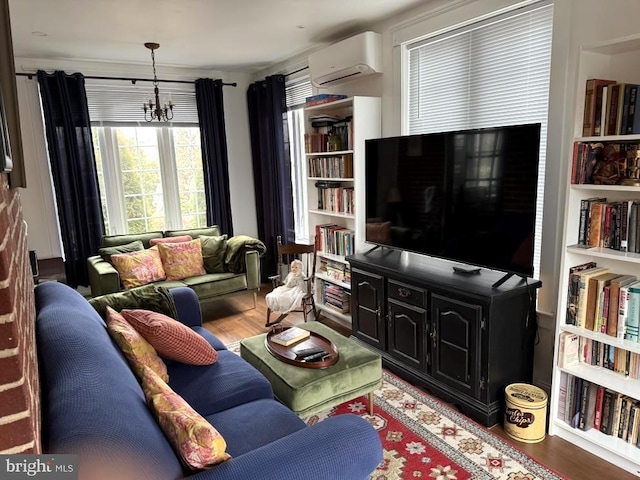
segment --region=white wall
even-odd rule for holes
[[[55,206],[55,199],[52,187],[37,82],[36,78],[18,77],[17,81],[27,180],[27,188],[20,190],[24,216],[29,226],[28,244],[30,250],[35,250],[40,259],[62,257],[62,250]],[[232,211],[234,233],[257,236],[257,226],[246,98],[246,93],[250,79],[248,74],[158,67],[158,77],[162,79],[179,80],[192,80],[205,77],[220,78],[225,82],[239,84],[236,88],[228,86],[224,90],[224,101]],[[50,71],[56,69],[68,72],[81,72],[85,75],[150,78],[149,65],[114,64],[97,62],[55,61],[17,58],[16,63],[16,72],[33,72],[39,69]]]

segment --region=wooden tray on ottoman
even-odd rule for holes
[[[301,341],[288,346],[284,346],[271,341],[271,337],[284,331],[275,329],[269,332],[265,339],[265,347],[273,356],[286,363],[300,367],[306,368],[319,369],[325,368],[335,364],[339,358],[339,354],[336,346],[329,340],[323,336],[314,332],[310,332],[310,336]],[[324,360],[312,362],[305,362],[297,359],[295,351],[306,348],[311,348],[313,347],[321,348],[330,354]]]

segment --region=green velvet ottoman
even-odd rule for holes
[[[307,322],[295,326],[320,334],[330,340],[338,348],[339,358],[337,363],[324,369],[311,369],[288,364],[274,357],[265,347],[266,333],[245,339],[240,342],[240,353],[242,358],[259,370],[270,382],[273,388],[276,398],[286,405],[299,416],[304,417],[314,414],[365,394],[369,394],[370,412],[373,412],[373,391],[382,385],[382,368],[381,357],[372,351],[341,335],[323,324],[316,322]]]

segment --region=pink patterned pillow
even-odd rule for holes
[[[199,334],[180,322],[160,313],[137,309],[125,309],[120,312],[124,319],[138,331],[156,350],[160,356],[187,364],[198,365],[209,365],[214,363],[218,356],[217,351]]]
[[[158,238],[154,238],[150,240],[150,246],[154,246],[161,243],[176,243],[188,241],[192,241],[192,237],[188,235],[184,235],[182,236],[168,237]]]
[[[146,368],[143,375],[142,386],[148,404],[156,417],[161,428],[186,466],[191,469],[202,469],[218,464],[231,458],[226,451],[226,442],[220,433],[204,418],[199,414],[180,396],[173,391],[166,383],[150,369]]]
[[[118,272],[122,283],[125,289],[136,287],[165,279],[165,273],[157,246],[148,249],[129,253],[111,255],[112,263]]]
[[[137,376],[141,379],[145,367],[149,368],[155,372],[162,380],[168,381],[168,375],[166,366],[153,347],[117,312],[107,305],[106,310],[106,320],[108,332],[120,348],[127,359],[132,369]]]
[[[157,244],[167,280],[179,280],[188,277],[203,275],[206,273],[204,267],[200,239],[195,239],[188,242]]]

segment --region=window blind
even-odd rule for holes
[[[537,210],[535,231],[534,270],[539,274],[544,191],[545,164],[552,30],[552,5],[545,1],[491,18],[438,36],[407,44],[407,76],[406,133],[410,135],[464,129],[534,123],[541,123],[540,161],[538,175]]]
[[[306,98],[313,95],[313,89],[308,75],[294,81],[286,83],[285,87],[286,101],[286,105],[288,109],[295,108],[300,106],[305,103]]]
[[[88,79],[85,85],[90,118],[92,125],[121,125],[125,123],[130,124],[156,126],[168,125],[197,126],[198,120],[196,98],[194,85],[177,84],[173,86],[169,83],[162,83],[159,87],[161,104],[167,103],[170,99],[174,105],[173,111],[174,115],[173,120],[169,122],[146,122],[144,117],[143,104],[153,98],[153,84],[149,82],[140,82],[135,85],[125,85],[98,83],[92,83]]]

